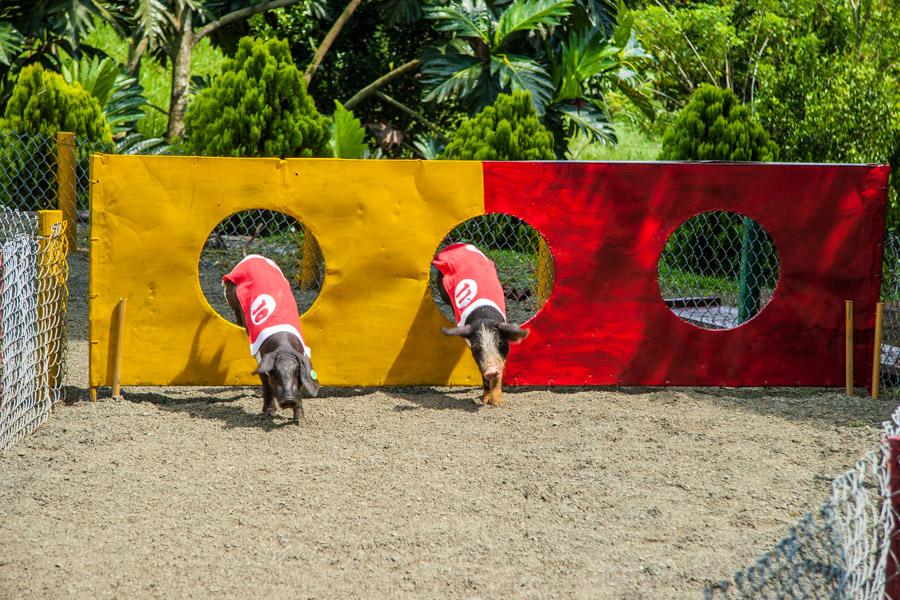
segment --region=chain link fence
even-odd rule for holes
[[[658,263],[658,283],[661,296],[672,312],[687,322],[705,329],[727,329],[735,327],[750,319],[763,309],[771,298],[779,277],[779,262],[776,248],[768,233],[755,221],[732,212],[717,211],[700,214],[683,223],[668,239]]]
[[[782,599],[883,600],[890,536],[894,522],[889,500],[887,473],[887,448],[883,447],[869,453],[850,470],[833,481],[831,497],[815,511],[801,517],[784,538],[749,567],[737,572],[731,579],[706,587],[704,598],[720,600]]]
[[[882,389],[887,397],[900,398],[900,232],[887,235],[884,247],[884,257],[881,299],[884,304],[883,323],[883,334],[881,350],[882,358],[881,376],[882,384]]]
[[[0,206],[10,209],[29,211],[57,208],[57,146],[55,137],[42,134],[24,134],[8,130],[0,130]]]
[[[543,237],[527,223],[510,215],[499,213],[492,213],[470,219],[458,225],[442,240],[436,251],[435,255],[452,243],[467,243],[475,245],[494,262],[504,292],[508,322],[521,324],[533,317],[548,299],[552,291],[554,279],[554,267],[551,253]],[[432,296],[439,309],[451,323],[456,321],[452,307],[442,299],[438,282],[439,271],[431,265],[430,272]]]
[[[37,220],[24,212],[0,206],[0,453],[45,422],[63,393],[66,339],[66,314],[68,265],[66,260],[67,244],[63,223],[55,225],[49,235],[41,236],[36,233]]]

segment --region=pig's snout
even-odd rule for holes
[[[294,396],[285,396],[279,400],[280,406],[284,408],[292,408],[296,407],[298,403],[298,399]]]
[[[492,365],[486,368],[482,373],[484,378],[489,380],[496,379],[500,376],[501,372],[498,366]]]

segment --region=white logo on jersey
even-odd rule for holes
[[[250,307],[250,315],[252,323],[257,326],[265,322],[274,312],[276,307],[276,303],[273,297],[267,294],[262,294],[255,298]]]
[[[474,300],[477,295],[478,289],[477,283],[471,279],[464,279],[456,285],[454,292],[456,306],[460,309],[464,309],[466,307]]]

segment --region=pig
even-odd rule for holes
[[[311,352],[300,333],[299,314],[289,283],[275,262],[263,256],[251,254],[243,258],[223,279],[225,299],[234,313],[236,322],[246,330],[250,339],[251,354],[256,358],[258,366],[254,373],[259,375],[263,390],[263,415],[274,416],[279,408],[293,408],[293,420],[296,424],[304,415],[302,400],[304,389],[312,398],[318,395],[320,385],[311,361]]]
[[[502,402],[502,382],[505,365],[511,343],[521,342],[529,335],[529,331],[506,321],[504,294],[493,262],[472,244],[456,243],[448,246],[437,254],[432,264],[438,269],[438,286],[442,299],[453,307],[457,326],[452,328],[442,327],[444,335],[463,337],[470,348],[474,359],[480,370],[482,378],[482,404],[497,406]]]

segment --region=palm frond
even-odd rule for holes
[[[438,22],[434,27],[439,31],[454,33],[460,36],[480,39],[486,44],[490,44],[490,33],[493,21],[493,15],[484,0],[463,0],[444,5],[432,4],[424,8],[425,17]]]
[[[8,66],[12,64],[16,57],[21,53],[24,48],[25,40],[23,35],[9,22],[0,22],[0,63]]]
[[[525,56],[515,55],[496,55],[491,58],[491,73],[498,78],[501,90],[522,90],[531,92],[532,102],[538,115],[542,116],[553,94],[553,85],[552,78],[542,66],[533,59]]]
[[[493,48],[498,49],[506,43],[512,35],[518,32],[527,32],[542,26],[547,27],[556,26],[568,15],[574,0],[515,0],[500,16],[493,38]]]
[[[586,102],[581,104],[559,104],[554,106],[561,114],[569,130],[569,138],[577,131],[593,140],[604,143],[613,144],[617,142],[615,131],[608,113],[600,106],[592,102]]]
[[[118,140],[116,146],[116,153],[123,154],[147,154],[151,155],[166,154],[170,152],[170,147],[164,139],[160,138],[147,138],[139,133],[135,132],[124,137]]]
[[[443,102],[455,96],[467,96],[477,87],[483,66],[477,57],[457,54],[446,54],[429,60],[423,64],[421,71],[423,76],[422,83],[425,94],[423,99],[427,102]]]
[[[167,26],[174,24],[174,18],[163,0],[136,0],[133,13],[136,26],[136,33],[138,38],[147,38],[151,49],[155,49],[165,37]]]
[[[421,0],[382,0],[380,7],[382,16],[388,26],[392,26],[413,23],[422,17],[422,4]]]

